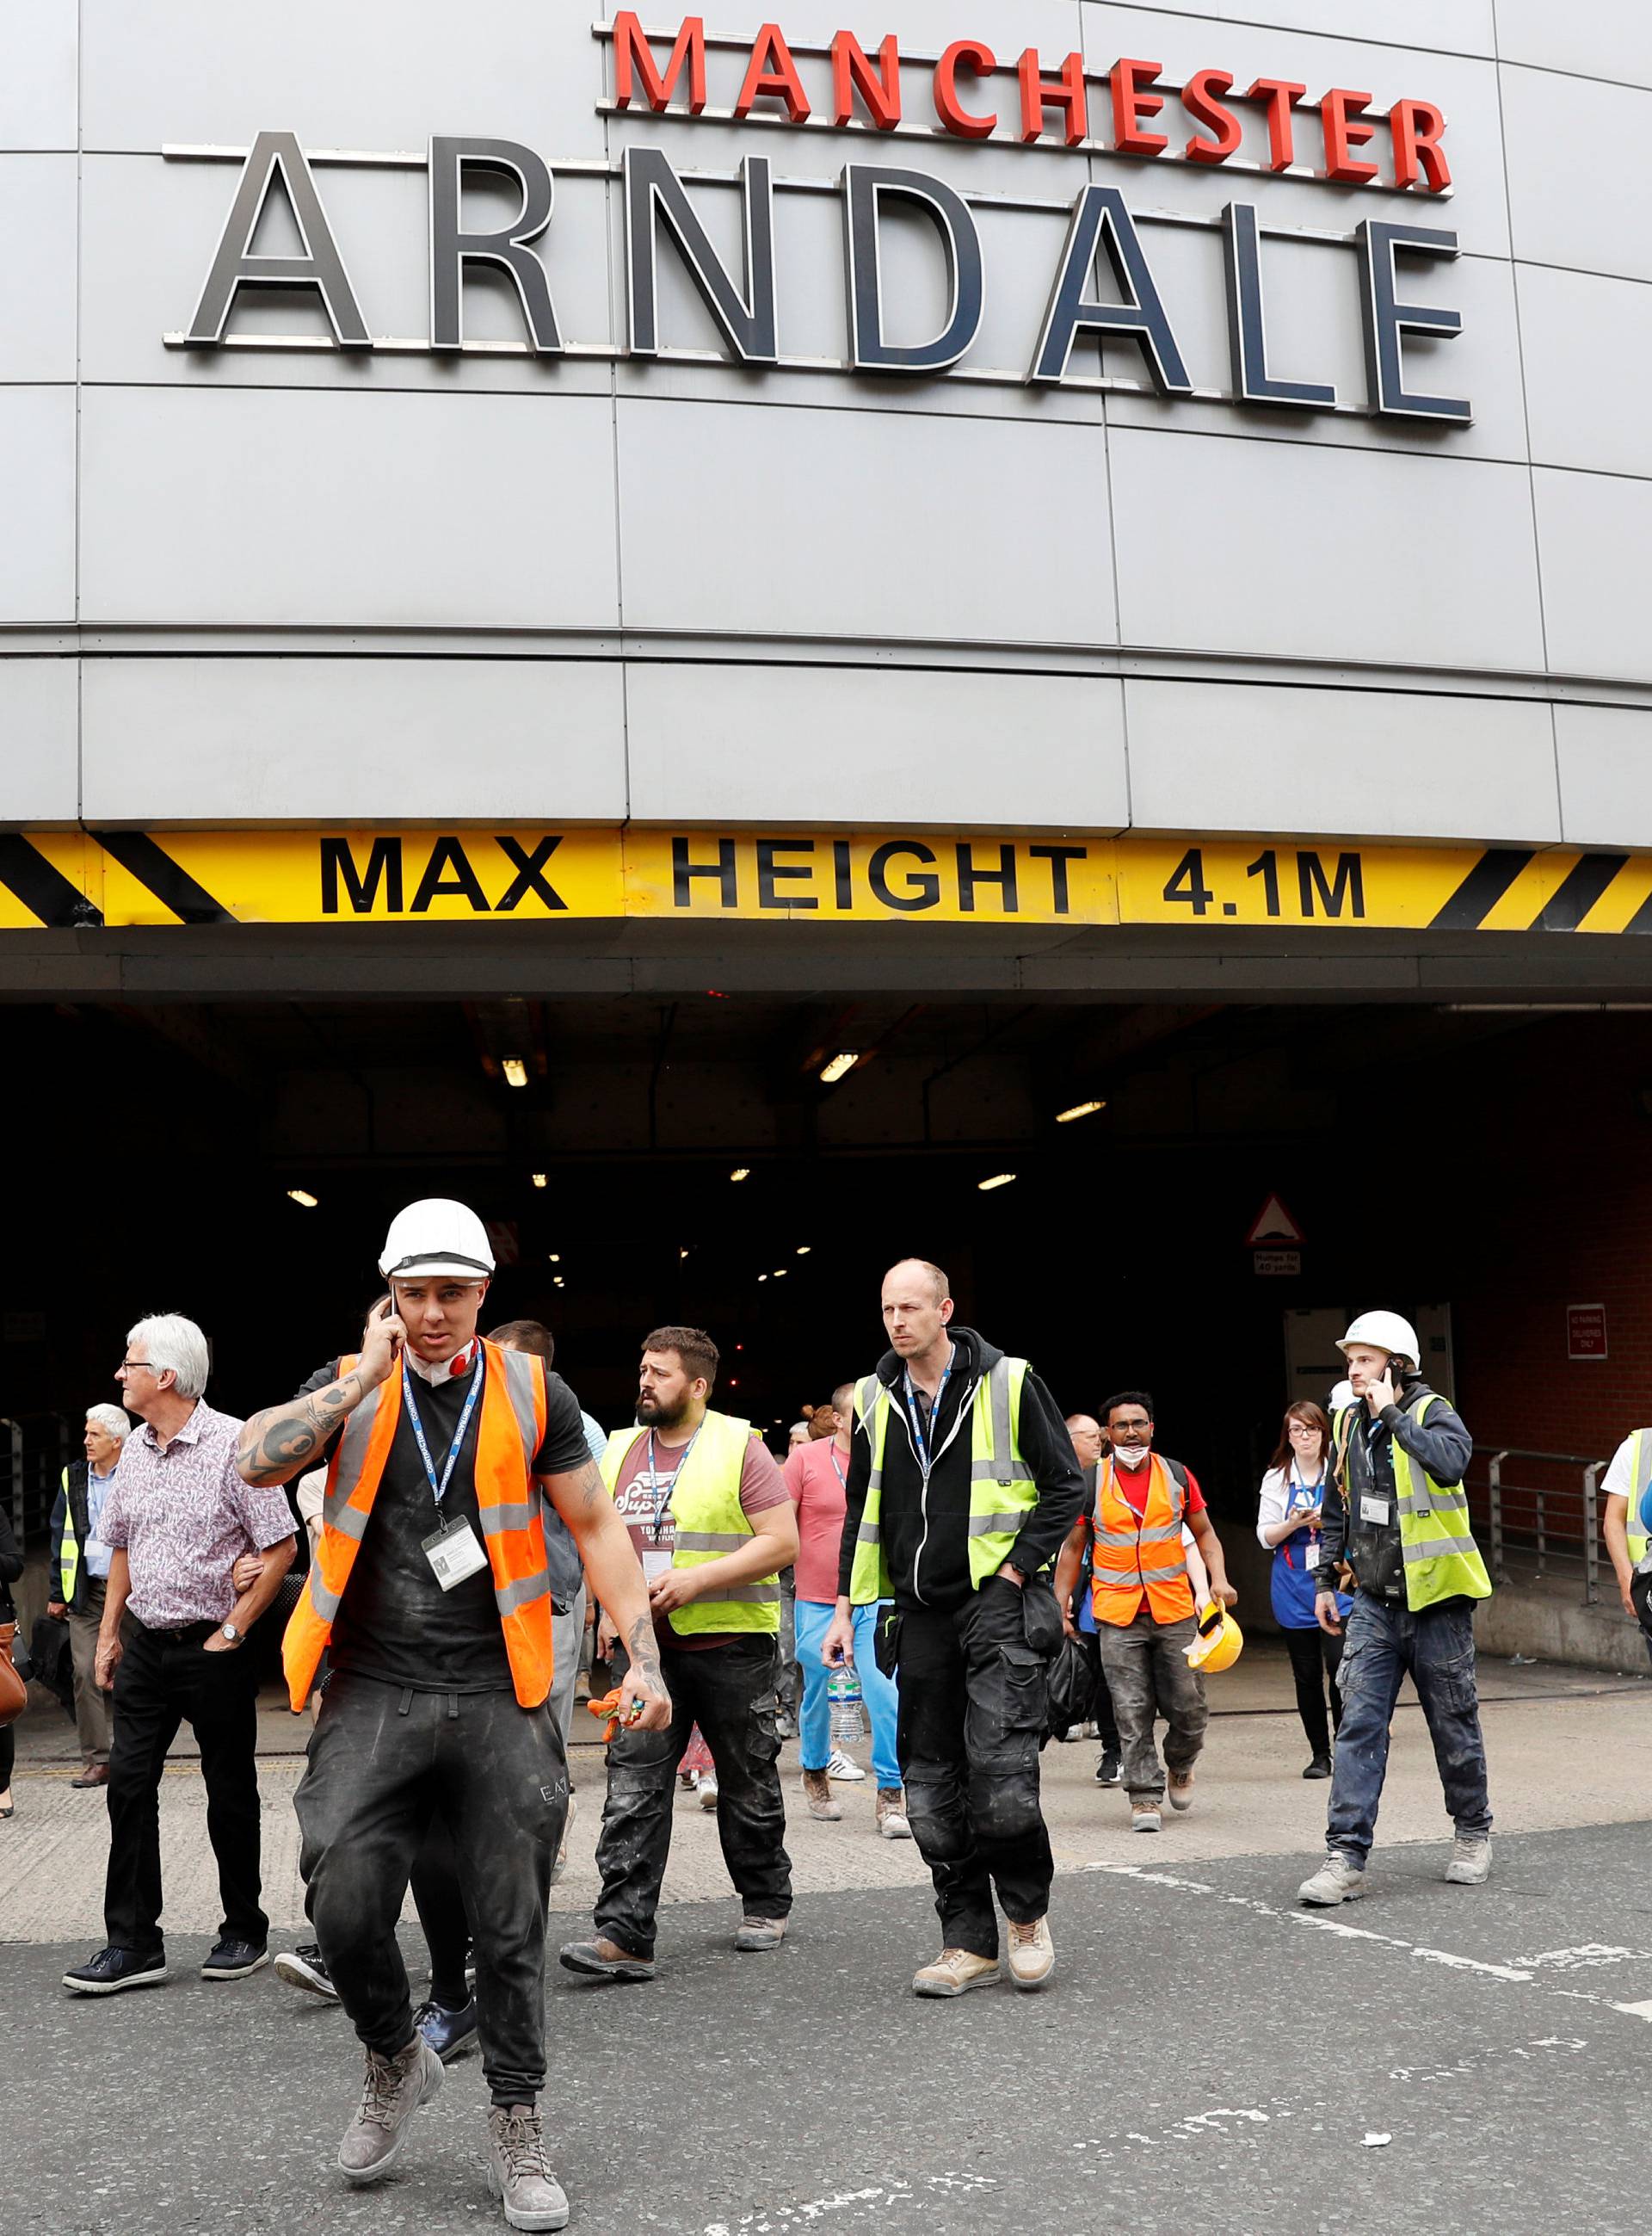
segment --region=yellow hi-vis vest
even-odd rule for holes
[[[64,1501],[64,1515],[60,1555],[58,1600],[66,1606],[72,1602],[78,1579],[82,1550],[76,1534],[69,1482],[69,1470],[67,1467],[61,1472],[61,1486]],[[88,1499],[90,1470],[88,1465]]]
[[[976,1588],[1006,1560],[1026,1516],[1038,1504],[1038,1483],[1028,1475],[1019,1450],[1019,1411],[1029,1362],[1023,1358],[1002,1358],[974,1384],[970,1417],[971,1472],[969,1568],[972,1588]],[[874,1372],[856,1386],[855,1403],[857,1423],[870,1442],[870,1469],[867,1495],[854,1555],[849,1597],[855,1605],[872,1604],[893,1597],[893,1587],[882,1543],[881,1509],[887,1436],[894,1401],[889,1389]]]
[[[1452,1596],[1486,1599],[1492,1594],[1490,1578],[1470,1529],[1467,1492],[1461,1484],[1451,1488],[1437,1483],[1402,1447],[1396,1436],[1391,1441],[1407,1609],[1414,1614]],[[1337,1453],[1344,1460],[1354,1417],[1365,1409],[1357,1406],[1340,1411],[1333,1429]],[[1419,1427],[1439,1395],[1431,1391],[1403,1409]],[[1346,1465],[1341,1470],[1344,1499],[1347,1499]]]
[[[1652,1487],[1652,1431],[1643,1429],[1636,1430],[1630,1438],[1629,1470],[1632,1485],[1625,1519],[1628,1551],[1631,1562],[1636,1566],[1645,1558],[1652,1541],[1642,1528],[1643,1503],[1649,1489]]]
[[[672,1567],[688,1568],[744,1549],[757,1534],[740,1502],[740,1483],[751,1431],[750,1423],[708,1410],[672,1485],[669,1503],[675,1526]],[[777,1574],[727,1588],[718,1598],[697,1598],[671,1613],[670,1627],[682,1634],[749,1632],[777,1635],[780,1628],[780,1587]],[[630,1455],[648,1430],[633,1427],[611,1433],[600,1465],[604,1483],[612,1495]]]

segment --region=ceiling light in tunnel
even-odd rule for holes
[[[1105,1099],[1081,1102],[1057,1114],[1055,1122],[1065,1124],[1101,1111],[1106,1107]]]
[[[1013,1173],[1001,1173],[985,1179],[977,1184],[980,1191],[989,1192],[1012,1183],[1018,1176]]]
[[[849,1074],[859,1063],[861,1051],[844,1051],[835,1054],[818,1074],[821,1082],[829,1086],[835,1084]]]
[[[318,1198],[310,1191],[301,1188],[292,1188],[286,1191],[290,1199],[305,1208],[318,1208]]]
[[[533,1187],[536,1189],[544,1190],[547,1185],[547,1174],[542,1172],[535,1172],[530,1175]]]
[[[766,1273],[762,1273],[757,1276],[758,1282],[765,1281],[770,1277]]]
[[[679,1247],[678,1255],[679,1262],[686,1259],[690,1254],[689,1248],[685,1247]]]
[[[774,1269],[772,1279],[785,1278],[788,1269],[784,1268]]]
[[[796,1254],[799,1256],[810,1254],[813,1246],[804,1245],[797,1246]]]
[[[524,1059],[519,1056],[507,1056],[502,1061],[502,1069],[507,1083],[514,1088],[525,1088],[528,1083],[528,1069]]]
[[[548,1253],[547,1262],[558,1266],[561,1261],[560,1253]]]
[[[731,1182],[742,1182],[750,1176],[750,1167],[742,1166],[732,1169],[729,1176]]]

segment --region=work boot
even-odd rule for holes
[[[767,1953],[779,1950],[784,1937],[787,1924],[786,1918],[748,1915],[743,1917],[733,1940],[733,1948],[739,1953]]]
[[[541,2114],[534,2105],[494,2106],[488,2112],[489,2147],[487,2175],[490,2193],[502,2201],[505,2221],[512,2229],[528,2231],[556,2231],[567,2226],[570,2213],[568,2199],[547,2163]]]
[[[1313,1906],[1333,1906],[1362,1897],[1367,1891],[1367,1876],[1364,1869],[1341,1851],[1329,1851],[1321,1869],[1302,1884],[1298,1890],[1298,1902]]]
[[[1131,1812],[1132,1829],[1137,1832],[1157,1833],[1162,1830],[1162,1813],[1157,1800],[1151,1797],[1131,1799]]]
[[[842,1810],[832,1796],[829,1780],[824,1769],[812,1770],[804,1768],[800,1776],[810,1818],[821,1821],[841,1821]]]
[[[656,1969],[654,1958],[636,1956],[609,1938],[600,1936],[588,1942],[563,1944],[558,1955],[562,1967],[580,1974],[623,1981],[645,1981],[653,1979]]]
[[[939,1958],[916,1971],[912,1983],[916,1996],[928,1998],[949,1998],[958,1996],[973,1989],[998,1983],[1001,1974],[998,1958],[987,1958],[960,1948],[945,1948]]]
[[[1011,1983],[1017,1989],[1032,1990],[1042,1987],[1053,1974],[1055,1960],[1052,1941],[1046,1917],[1024,1925],[1007,1920],[1008,1965]]]
[[[346,2180],[356,2187],[379,2180],[400,2154],[410,2116],[439,2091],[444,2076],[441,2061],[416,2031],[410,2043],[393,2057],[367,2049],[365,2077],[361,2105],[340,2141],[337,2163]]]
[[[1491,1864],[1491,1850],[1490,1837],[1459,1833],[1454,1839],[1452,1857],[1444,1875],[1446,1883],[1470,1885],[1483,1884],[1489,1878]]]
[[[1195,1779],[1192,1769],[1179,1773],[1173,1770],[1168,1772],[1168,1797],[1172,1809],[1179,1812],[1185,1812],[1193,1806]]]
[[[876,1829],[881,1837],[892,1840],[907,1839],[913,1837],[906,1809],[904,1792],[901,1786],[877,1789],[875,1804]]]
[[[1100,1786],[1109,1788],[1118,1786],[1122,1781],[1122,1766],[1120,1755],[1116,1750],[1104,1749],[1095,1772],[1095,1782]]]

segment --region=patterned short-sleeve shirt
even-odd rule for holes
[[[263,1550],[296,1534],[285,1491],[245,1484],[234,1464],[241,1420],[219,1413],[201,1401],[178,1431],[163,1444],[147,1423],[127,1439],[102,1516],[101,1535],[107,1544],[127,1551],[131,1579],[128,1608],[148,1628],[167,1628],[226,1619],[237,1599],[230,1573],[237,1558],[249,1550]]]

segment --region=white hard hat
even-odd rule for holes
[[[1329,1407],[1334,1413],[1343,1410],[1355,1404],[1355,1396],[1351,1381],[1345,1379],[1338,1382],[1330,1394]]]
[[[488,1279],[495,1269],[495,1258],[482,1221],[469,1207],[450,1199],[425,1199],[407,1206],[391,1221],[378,1267],[384,1279],[416,1279],[443,1276],[467,1283]]]
[[[1409,1322],[1395,1312],[1380,1310],[1357,1315],[1336,1346],[1346,1354],[1351,1344],[1369,1345],[1406,1359],[1414,1366],[1420,1363],[1420,1348],[1416,1332]]]

